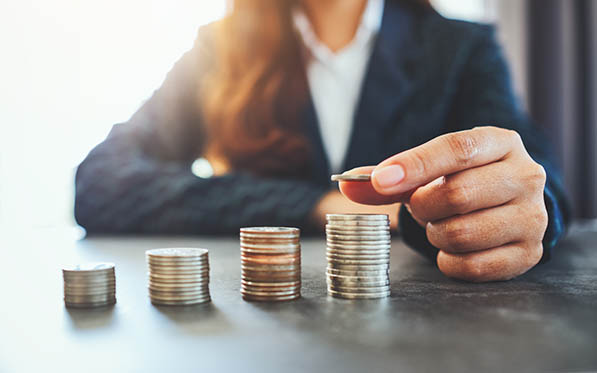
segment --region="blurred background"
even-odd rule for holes
[[[20,0],[0,3],[0,83],[0,229],[48,228],[76,226],[73,217],[73,180],[76,167],[94,145],[104,139],[113,124],[125,121],[159,85],[175,61],[191,46],[199,26],[222,17],[227,9],[227,0],[136,0],[91,2],[83,0]],[[432,0],[434,7],[446,17],[496,24],[513,73],[516,89],[522,103],[553,140],[555,151],[563,166],[566,185],[573,200],[575,216],[582,219],[597,218],[597,4],[597,0]]]

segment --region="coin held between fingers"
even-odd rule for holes
[[[335,174],[331,176],[331,181],[349,181],[366,182],[370,182],[371,180],[371,175],[369,174]]]

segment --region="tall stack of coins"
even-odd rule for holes
[[[371,214],[328,214],[326,229],[327,248],[326,252],[327,262],[327,278],[328,294],[334,297],[352,299],[368,299],[383,298],[390,295],[389,267],[391,239],[388,216]]]
[[[209,267],[208,250],[196,248],[165,248],[145,251],[148,265],[148,283],[150,300],[154,305],[192,305],[211,301],[209,289]]]
[[[243,299],[253,301],[282,301],[295,299],[300,297],[301,281],[301,265],[300,232],[299,228],[277,227],[251,227],[249,228],[241,228],[240,233],[241,261],[241,292]]]
[[[82,308],[89,307],[96,307],[110,305],[116,303],[115,267],[113,263],[89,263],[62,268],[64,283],[64,299],[66,307],[78,307]]]

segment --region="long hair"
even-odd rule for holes
[[[208,152],[226,163],[230,168],[250,171],[257,174],[272,176],[299,176],[308,170],[311,156],[300,115],[308,97],[308,88],[304,70],[302,50],[299,37],[293,28],[292,9],[299,0],[234,0],[234,6],[229,16],[215,24],[215,60],[213,69],[203,82],[204,88],[200,104],[207,124]],[[427,0],[401,0],[413,3],[427,4]]]

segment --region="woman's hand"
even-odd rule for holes
[[[426,230],[428,241],[440,250],[437,257],[438,268],[447,276],[470,281],[491,281],[511,279],[527,271],[540,261],[543,251],[542,240],[547,226],[548,220],[543,194],[546,178],[545,170],[529,156],[517,132],[494,127],[481,127],[440,136],[422,145],[390,157],[375,167],[349,171],[355,173],[372,172],[372,183],[344,182],[340,184],[341,191],[354,202],[377,204],[404,202],[413,216]]]
[[[374,206],[361,204],[350,201],[338,191],[330,191],[318,203],[312,213],[312,218],[317,226],[322,228],[322,231],[326,223],[326,214],[339,213],[357,213],[388,214],[390,221],[390,227],[394,229],[397,228],[398,222],[398,214],[400,207],[400,203],[390,204],[392,205]]]

